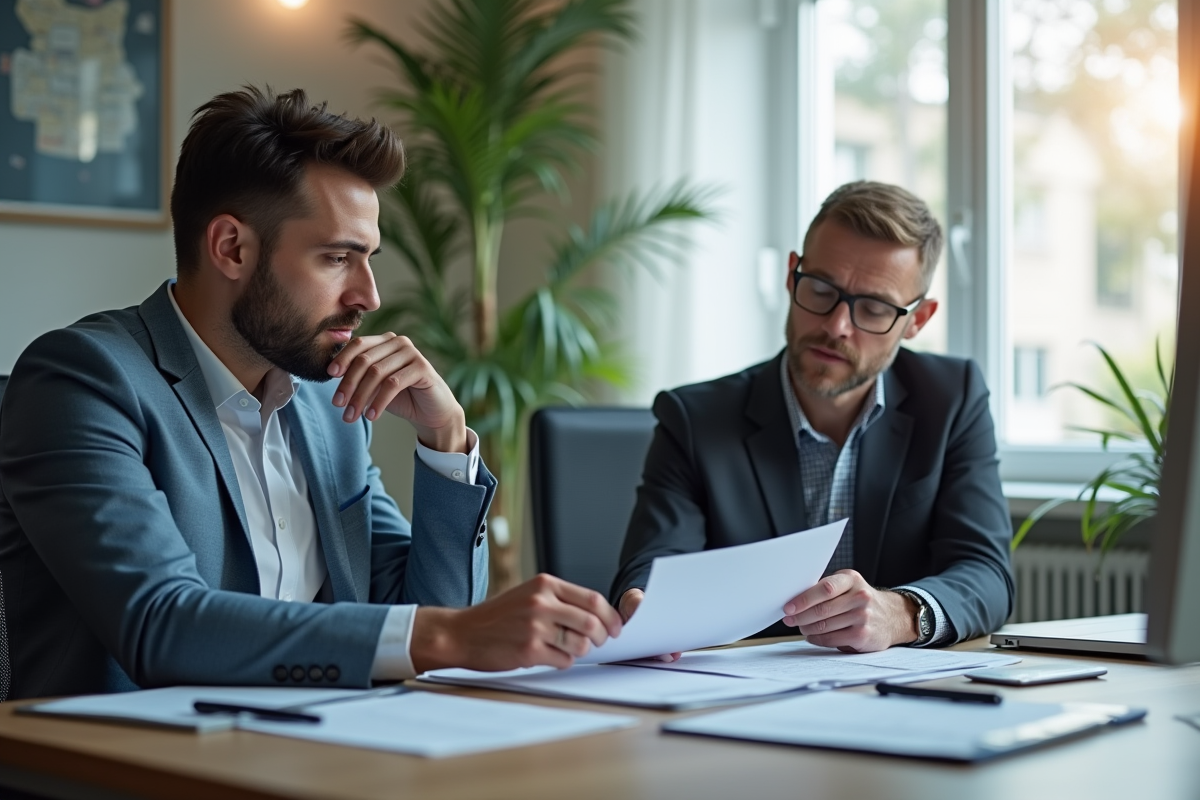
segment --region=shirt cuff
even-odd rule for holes
[[[934,621],[934,630],[931,640],[920,646],[927,647],[942,645],[952,641],[955,637],[955,632],[938,601],[927,591],[919,587],[911,585],[906,585],[895,588],[911,591],[921,596],[929,605],[933,613]]]
[[[410,650],[413,625],[417,605],[398,605],[390,607],[380,634],[370,676],[372,680],[403,680],[415,677],[416,673],[411,659]]]
[[[445,453],[434,450],[417,441],[417,454],[426,465],[439,474],[449,479],[468,484],[475,484],[478,473],[479,461],[479,438],[472,429],[467,428],[467,436],[470,449],[468,453]]]

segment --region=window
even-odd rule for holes
[[[946,157],[948,79],[946,69],[946,9],[944,0],[818,0],[817,5],[817,63],[823,67],[817,79],[827,85],[815,93],[828,99],[816,118],[829,121],[818,136],[816,203],[838,186],[851,180],[870,179],[906,186],[927,201],[939,219],[945,219]],[[911,346],[942,353],[946,349],[945,305]],[[930,294],[945,300],[945,257]]]
[[[1084,342],[1099,342],[1136,375],[1151,376],[1155,339],[1170,341],[1174,334],[1176,293],[1176,227],[1179,113],[1176,3],[1170,0],[1010,0],[1004,4],[1008,82],[1011,87],[1009,140],[1013,205],[1013,243],[1007,265],[1005,330],[1017,356],[1006,399],[1004,438],[1011,442],[1054,444],[1094,442],[1096,438],[1073,429],[1109,421],[1097,403],[1072,390],[1054,391],[1046,398],[1050,405],[1028,403],[1027,348],[1014,344],[1035,339],[1041,344],[1049,385],[1072,382],[1109,389],[1103,361]],[[1040,237],[1041,247],[1028,246]]]
[[[800,65],[801,89],[819,99],[812,118],[824,121],[801,145],[802,163],[819,177],[803,186],[800,208],[813,211],[827,192],[845,180],[862,177],[899,183],[926,199],[947,228],[947,248],[933,292],[943,302],[935,321],[913,341],[914,346],[976,358],[988,377],[1006,479],[1083,480],[1096,472],[1103,457],[1095,437],[1073,430],[1105,421],[1096,403],[1058,384],[1077,382],[1108,390],[1102,360],[1086,343],[1098,342],[1127,364],[1151,364],[1156,339],[1170,346],[1176,315],[1179,94],[1177,0],[800,0],[799,38],[816,46],[816,64]]]

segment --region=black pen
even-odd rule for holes
[[[875,688],[880,695],[898,695],[942,699],[958,702],[964,702],[991,705],[996,705],[1002,703],[1002,697],[994,693],[917,687],[899,684],[878,683]]]
[[[316,715],[297,711],[249,705],[204,701],[196,701],[193,705],[195,712],[202,714],[234,714],[247,713],[264,720],[286,722],[320,723],[322,718]]]

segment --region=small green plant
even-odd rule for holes
[[[1121,461],[1103,470],[1086,484],[1074,501],[1085,503],[1081,519],[1082,540],[1090,552],[1098,544],[1101,558],[1115,547],[1121,537],[1139,522],[1155,515],[1157,511],[1170,400],[1174,377],[1174,368],[1168,373],[1164,368],[1160,346],[1155,342],[1155,366],[1159,386],[1153,390],[1135,389],[1112,356],[1099,344],[1094,345],[1103,358],[1119,389],[1119,394],[1114,398],[1077,383],[1060,384],[1074,388],[1095,400],[1114,413],[1122,423],[1121,427],[1099,428],[1072,427],[1072,429],[1099,435],[1104,451],[1114,440],[1148,444],[1150,452],[1134,452]],[[1015,550],[1032,527],[1050,511],[1068,500],[1056,499],[1042,504],[1026,518],[1014,536],[1011,547]],[[1103,507],[1099,496],[1103,489],[1115,490],[1123,496]]]

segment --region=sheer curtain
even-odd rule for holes
[[[622,303],[623,338],[636,363],[635,383],[622,400],[648,406],[657,390],[732,373],[772,356],[783,346],[783,321],[787,306],[785,260],[787,250],[798,247],[795,160],[795,131],[789,123],[796,100],[786,89],[795,83],[786,73],[790,59],[781,55],[781,31],[794,20],[793,3],[737,0],[637,0],[641,35],[635,46],[605,56],[603,112],[605,145],[601,181],[605,198],[671,184],[680,179],[720,187],[717,223],[690,227],[691,251],[682,263],[661,264],[659,277],[644,273],[613,278]]]

